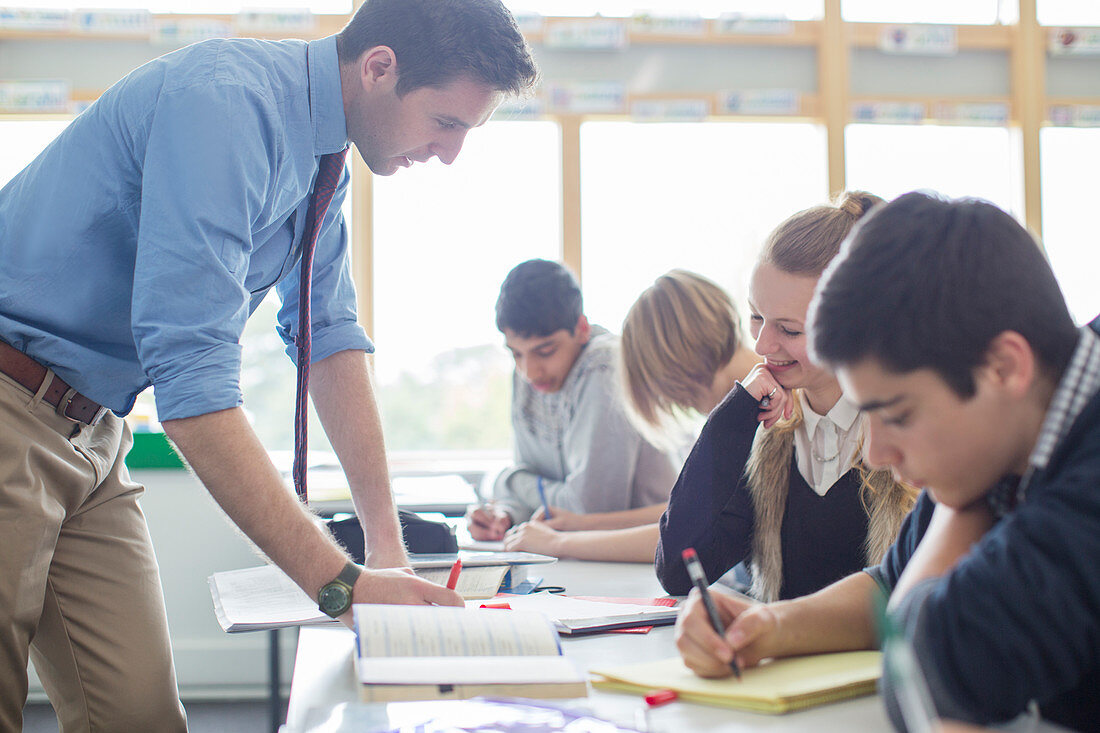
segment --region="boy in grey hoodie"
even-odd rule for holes
[[[667,501],[678,471],[674,457],[649,444],[627,420],[618,375],[618,338],[601,327],[590,325],[583,313],[580,287],[572,273],[560,263],[531,259],[515,267],[505,279],[496,307],[496,322],[515,361],[512,410],[515,464],[497,477],[492,505],[471,508],[467,518],[471,533],[476,539],[499,540],[512,525],[527,520],[541,506],[543,494],[548,505],[579,513],[618,511]]]

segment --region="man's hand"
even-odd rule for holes
[[[376,570],[364,569],[353,587],[353,604],[376,603],[410,605],[421,605],[464,606],[463,599],[454,591],[414,575],[410,569],[390,569]],[[350,610],[338,619],[353,629],[353,615]]]
[[[524,551],[553,556],[560,556],[561,552],[559,546],[562,534],[545,523],[532,521],[515,526],[508,530],[503,541],[505,550]]]
[[[721,636],[711,625],[707,611],[697,590],[692,590],[676,624],[676,643],[686,666],[701,677],[720,678],[732,674],[730,663],[736,653],[739,665],[743,668],[755,665],[761,660],[775,655],[777,650],[778,620],[768,606],[728,595],[719,590],[712,588],[710,593],[727,632]]]
[[[513,519],[508,513],[491,504],[472,506],[467,510],[466,516],[468,528],[473,539],[481,541],[499,541],[503,539],[507,530],[513,525]]]

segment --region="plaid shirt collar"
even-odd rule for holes
[[[1001,518],[1024,500],[1030,480],[1036,471],[1046,469],[1054,452],[1086,405],[1100,390],[1100,336],[1088,326],[1080,328],[1080,335],[1070,362],[1053,396],[1040,430],[1038,438],[1029,459],[1028,467],[1023,477],[1010,476],[1001,480],[987,495],[987,500],[996,518]]]

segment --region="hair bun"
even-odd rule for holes
[[[867,191],[847,191],[838,196],[836,205],[838,209],[850,215],[855,219],[859,219],[864,215],[872,208],[878,204],[884,202],[884,199],[868,192]]]

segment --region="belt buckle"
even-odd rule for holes
[[[58,415],[71,419],[66,413],[74,397],[78,394],[76,389],[69,387],[67,390],[59,399],[55,409]]]

